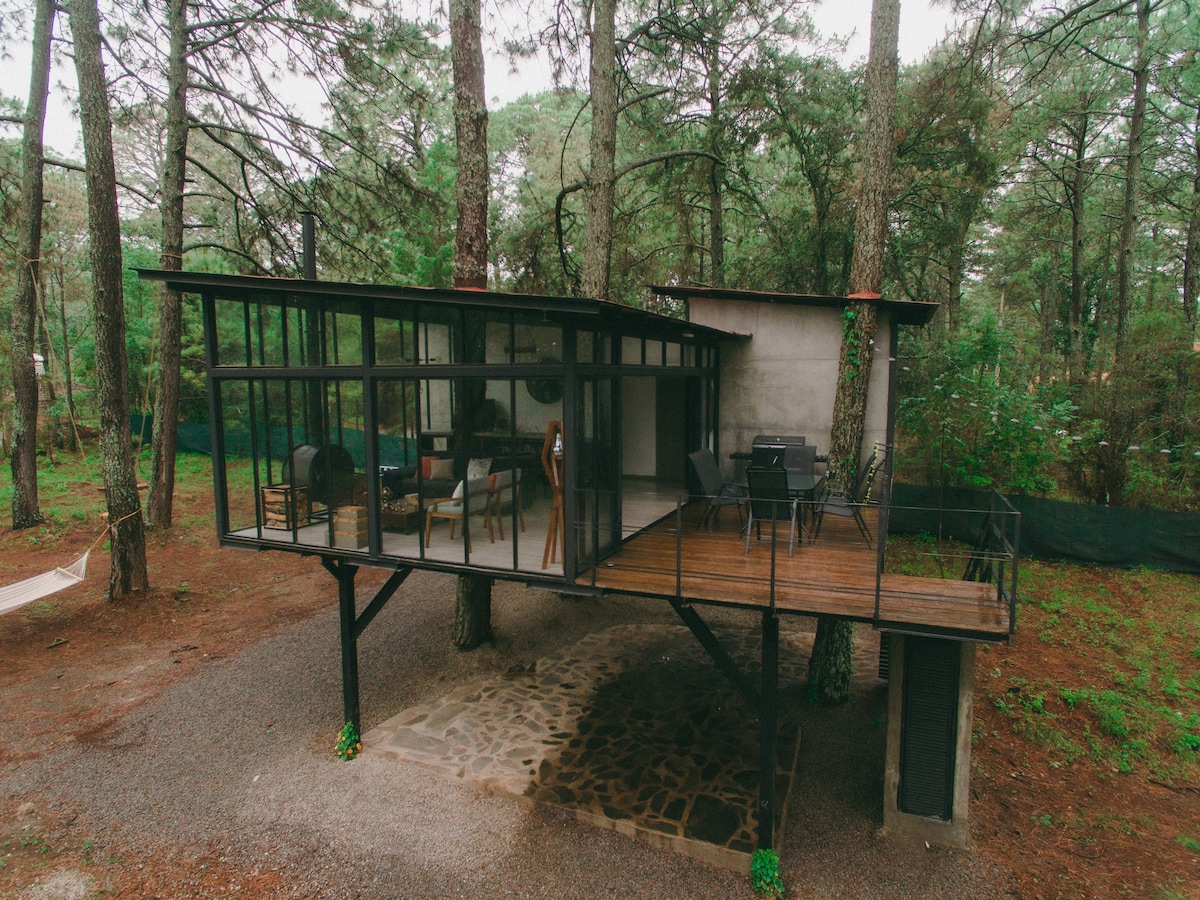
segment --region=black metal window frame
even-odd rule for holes
[[[443,298],[387,298],[301,293],[278,287],[200,290],[204,310],[214,458],[222,461],[213,467],[219,538],[226,543],[245,544],[247,539],[231,537],[220,390],[229,381],[253,384],[280,381],[288,392],[352,380],[361,381],[365,440],[363,470],[378,471],[377,387],[381,382],[473,379],[522,381],[562,378],[564,438],[569,449],[575,445],[575,401],[581,380],[632,374],[699,375],[707,386],[705,420],[715,423],[719,336],[684,322],[633,311],[554,309],[543,304],[532,310],[494,304],[457,302]],[[563,358],[513,362],[521,319],[556,325],[561,329]],[[463,343],[471,314],[505,323],[508,337],[504,362],[489,362],[475,354],[472,362]],[[359,551],[296,545],[296,549],[357,558],[392,566],[398,561],[433,568],[479,568],[464,560],[460,566],[426,558],[423,545],[420,559],[382,555],[378,517],[369,513],[368,546]],[[218,306],[241,303],[241,366],[218,348]],[[450,320],[456,345],[448,361],[425,362],[423,323]],[[401,357],[413,360],[380,362],[377,349],[379,324],[387,322],[414,339],[410,349],[401,342]],[[575,524],[577,476],[571,457],[564,473],[564,516],[568,524]],[[345,362],[340,328],[346,330],[344,315],[356,318],[361,349]],[[576,548],[567,541],[562,580],[570,581],[576,574]],[[367,510],[377,510],[381,501],[377,479],[366,478]],[[590,359],[576,360],[576,343],[580,334],[590,335]],[[639,343],[641,358],[628,360],[621,353],[626,337]],[[618,403],[615,451],[619,452],[621,415]],[[422,438],[419,420],[414,427],[418,446]],[[277,333],[270,335],[267,326],[277,322]],[[647,361],[646,348],[659,356]],[[514,570],[514,575],[528,576],[528,570]]]

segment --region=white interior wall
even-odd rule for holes
[[[657,416],[655,379],[650,377],[623,377],[622,382],[622,475],[654,477],[656,472],[656,422]]]

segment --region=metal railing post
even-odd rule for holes
[[[776,606],[776,551],[777,519],[777,504],[772,502],[771,552],[769,595],[769,610],[774,613]]]
[[[681,498],[677,496],[676,517],[676,587],[675,592],[677,598],[682,598],[681,587],[681,581],[682,535],[683,531],[682,522],[682,509]]]

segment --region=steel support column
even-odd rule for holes
[[[358,638],[412,571],[412,567],[398,568],[388,579],[360,615],[356,615],[356,595],[354,582],[358,567],[344,559],[322,558],[322,565],[338,581],[338,588],[343,687],[344,721],[352,723],[361,731],[357,644]]]
[[[758,843],[759,849],[772,849],[774,841],[774,830],[776,815],[776,777],[778,690],[779,618],[772,610],[765,610],[762,615],[762,657],[760,723],[760,773]]]
[[[334,563],[326,562],[326,567],[337,578],[338,586],[343,692],[344,721],[353,723],[356,729],[361,729],[357,647],[356,642],[355,624],[356,612],[354,582],[358,567],[343,560]]]
[[[761,714],[762,699],[751,680],[738,669],[736,664],[694,608],[675,598],[668,598],[671,605],[717,666],[743,698],[754,715]]]

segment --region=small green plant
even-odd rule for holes
[[[1089,699],[1087,690],[1078,690],[1067,688],[1062,688],[1059,692],[1059,697],[1069,708],[1073,709],[1079,704]]]
[[[1184,733],[1172,744],[1172,748],[1175,753],[1181,756],[1186,756],[1192,753],[1196,753],[1200,754],[1200,735],[1188,733]]]
[[[353,722],[347,722],[339,733],[335,748],[335,752],[341,759],[349,761],[355,758],[361,753],[362,745],[358,731]]]
[[[774,850],[760,848],[754,852],[751,862],[751,880],[753,889],[761,896],[769,898],[783,898],[785,889],[782,876],[779,869],[779,857]]]
[[[28,834],[22,837],[21,844],[21,848],[30,848],[42,854],[47,854],[50,850],[50,846],[40,837],[32,834]]]
[[[1191,835],[1181,834],[1176,837],[1176,841],[1188,850],[1196,853],[1200,853],[1200,841]]]
[[[846,307],[843,312],[843,345],[847,364],[846,379],[851,382],[857,375],[861,361],[861,350],[859,337],[855,329],[855,325],[858,315],[858,311],[850,307]]]

